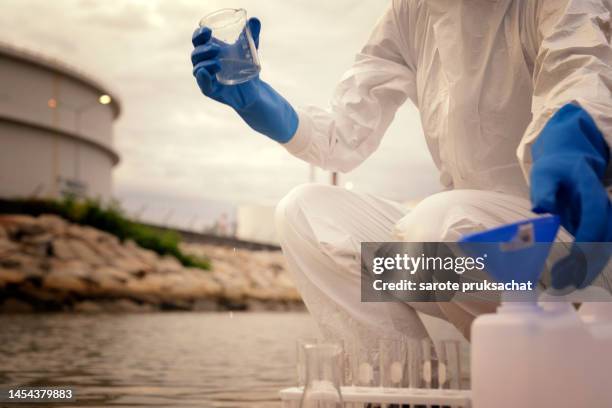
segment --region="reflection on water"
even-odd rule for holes
[[[66,406],[187,407],[280,407],[277,391],[294,382],[294,351],[296,338],[312,335],[316,325],[306,313],[221,313],[158,313],[138,315],[28,315],[0,316],[0,385],[46,385],[76,387],[77,402]]]

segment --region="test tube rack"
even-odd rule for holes
[[[380,404],[383,406],[389,404],[395,404],[415,406],[441,406],[455,408],[471,408],[471,390],[465,390],[404,388],[388,389],[380,387],[365,387],[348,386],[340,388],[345,407],[361,407],[367,404]],[[303,387],[292,387],[281,390],[279,393],[283,408],[299,408],[300,401],[303,391]]]

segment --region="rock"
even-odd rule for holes
[[[68,225],[67,221],[58,216],[54,215],[47,215],[42,215],[37,218],[39,225],[43,227],[46,231],[56,237],[58,236],[65,235]]]
[[[132,278],[129,272],[110,266],[102,266],[95,269],[91,275],[92,277],[99,276],[104,276],[105,278],[109,278],[122,283],[126,283],[130,279]]]
[[[162,274],[157,273],[147,276],[145,279],[149,285],[153,282],[159,286],[158,290],[160,298],[167,302],[170,299],[192,300],[206,298],[215,299],[222,295],[223,288],[216,280],[211,273],[194,268],[186,268],[179,273],[171,274],[166,273]]]
[[[84,262],[91,265],[104,265],[105,263],[104,259],[97,254],[87,242],[88,241],[82,240],[73,239],[68,242],[71,250],[75,257]]]
[[[137,303],[131,300],[127,299],[121,299],[111,302],[104,304],[104,310],[109,312],[116,313],[140,313],[151,312],[156,309],[152,305],[146,304]]]
[[[280,273],[275,276],[274,285],[280,288],[286,289],[290,289],[295,288],[295,285],[288,273],[282,272],[284,273]]]
[[[0,257],[2,257],[9,254],[19,250],[19,245],[9,240],[5,237],[0,237]]]
[[[68,240],[63,238],[56,238],[52,243],[52,252],[54,256],[58,259],[63,260],[68,260],[73,259],[77,256],[73,252],[70,245]]]
[[[21,252],[34,256],[41,258],[46,257],[48,253],[52,252],[52,244],[53,236],[48,233],[41,233],[41,234],[25,236],[21,239]]]
[[[268,264],[268,268],[272,271],[277,274],[282,273],[286,270],[284,263],[283,264],[275,262],[271,262]]]
[[[82,225],[80,227],[82,236],[82,240],[87,242],[91,244],[96,244],[100,242],[107,242],[117,238],[105,231],[88,226]]]
[[[159,255],[153,251],[136,246],[131,249],[132,255],[137,258],[144,263],[149,266],[154,266],[158,264],[160,259]]]
[[[151,272],[152,268],[148,265],[143,262],[139,259],[134,257],[129,258],[123,257],[119,257],[111,260],[110,265],[118,269],[129,273],[134,276],[138,277],[142,277]]]
[[[22,282],[26,279],[26,275],[22,272],[16,269],[12,269],[0,268],[0,287],[9,284],[18,284]]]
[[[170,274],[179,273],[183,270],[183,267],[177,259],[171,256],[165,255],[159,259],[155,265],[155,268],[158,272]]]
[[[211,272],[195,268],[189,268],[186,270],[191,272],[193,276],[195,281],[194,285],[196,286],[195,290],[202,294],[199,296],[217,297],[221,295],[223,288],[221,284],[216,280]]]
[[[26,236],[21,239],[21,243],[25,244],[34,245],[45,245],[51,243],[54,237],[51,233],[47,232],[42,232],[39,234]]]
[[[101,295],[115,295],[115,296],[129,293],[126,289],[126,284],[132,277],[128,272],[118,269],[112,266],[101,266],[92,269],[86,279],[93,285],[90,289],[93,292],[99,293]]]
[[[8,285],[21,296],[32,301],[36,308],[57,310],[71,304],[76,312],[92,313],[111,311],[140,311],[158,307],[170,310],[216,310],[225,308],[231,310],[271,310],[286,309],[301,304],[299,295],[287,271],[284,257],[280,251],[259,251],[200,244],[180,244],[185,253],[212,259],[213,271],[184,267],[172,256],[159,256],[153,251],[141,248],[131,240],[122,243],[114,236],[87,226],[72,224],[56,216],[50,215],[37,216],[0,216],[0,291]]]
[[[237,301],[243,298],[253,298],[259,300],[273,300],[277,302],[300,302],[300,296],[287,271],[284,257],[280,251],[253,251],[201,244],[182,244],[180,248],[189,254],[197,256],[207,255],[213,262],[213,276],[222,285],[225,295]]]
[[[73,311],[77,312],[78,313],[100,313],[104,311],[104,309],[99,303],[91,301],[80,301],[82,302],[78,302],[73,305]]]
[[[113,235],[112,234],[105,231],[99,231],[100,235],[99,238],[99,242],[101,242],[115,246],[116,245],[121,245],[121,242],[117,236]]]
[[[136,313],[149,312],[154,310],[154,307],[150,305],[137,303],[128,299],[121,299],[114,301],[105,301],[101,302],[85,301],[75,303],[72,310],[79,313]]]
[[[273,273],[264,269],[263,270],[249,269],[246,273],[249,278],[250,278],[252,286],[264,288],[268,288],[272,286],[272,282],[275,278]]]
[[[27,254],[19,252],[15,252],[4,256],[0,257],[0,268],[13,269],[19,271],[27,277],[41,277],[45,272],[37,258]]]
[[[111,265],[113,262],[120,254],[116,249],[116,243],[104,240],[97,243],[94,249],[96,253],[100,256],[105,264]]]
[[[39,281],[35,281],[28,279],[18,287],[19,295],[27,299],[35,300],[37,304],[41,304],[45,306],[53,306],[51,310],[61,310],[66,301],[69,296],[69,292],[51,290],[48,288],[42,286],[42,279]]]
[[[197,284],[197,280],[193,278],[193,276],[187,273],[177,273],[175,274],[167,274],[163,275],[164,285],[166,292],[164,298],[167,301],[171,299],[186,300],[191,300],[199,297],[203,297],[206,295],[205,286]]]
[[[297,312],[306,312],[308,311],[304,303],[300,300],[296,301],[292,301],[285,304],[285,309],[286,311]]]
[[[9,236],[19,239],[24,235],[34,235],[39,234],[45,231],[44,227],[39,224],[36,219],[30,216],[22,215],[0,215],[0,225],[8,232]]]
[[[97,243],[98,239],[101,234],[101,231],[91,227],[74,224],[69,224],[65,234],[69,238],[94,244]]]
[[[198,299],[194,301],[192,306],[192,310],[197,311],[217,311],[219,310],[219,306],[216,300],[212,299]]]
[[[30,304],[18,299],[14,298],[6,298],[0,306],[0,313],[30,313],[34,311],[34,308]]]
[[[69,261],[56,261],[52,263],[51,270],[43,279],[43,288],[64,292],[72,292],[81,294],[85,294],[88,290],[87,280],[89,280],[90,270],[87,264],[78,260],[73,260]]]
[[[134,253],[136,251],[140,248],[138,244],[136,244],[132,239],[128,239],[124,241],[123,246],[126,250],[130,251],[130,253]]]
[[[248,299],[246,303],[249,311],[266,311],[270,310],[270,305],[266,302],[262,300],[256,299]]]
[[[135,298],[148,301],[152,303],[159,303],[165,299],[167,295],[167,280],[163,276],[156,274],[149,274],[140,279],[132,279],[128,281],[125,287],[126,293]]]
[[[228,264],[221,261],[216,261],[212,273],[216,281],[219,282],[223,289],[223,296],[231,300],[240,301],[251,286],[249,280],[239,272],[239,270]]]
[[[87,226],[70,226],[68,229],[68,236],[75,240],[71,242],[80,242],[86,246],[96,254],[101,256],[104,258],[112,257],[117,255],[115,248],[120,245],[118,238],[106,232]]]
[[[128,299],[120,299],[115,301],[103,303],[104,311],[114,313],[138,313],[149,312],[154,310],[153,306],[146,304],[140,304]]]
[[[283,294],[282,298],[285,300],[295,302],[302,302],[302,299],[300,294],[297,288],[289,288],[283,292]]]

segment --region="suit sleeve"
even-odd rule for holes
[[[533,118],[520,144],[517,152],[525,176],[528,181],[532,163],[531,147],[550,118],[563,106],[570,103],[578,105],[588,112],[607,141],[608,146],[612,146],[612,49],[610,43],[611,27],[610,0],[542,0],[536,3],[533,24],[533,36],[538,46],[533,75],[534,89],[532,104]],[[608,178],[611,173],[608,168]]]
[[[367,43],[356,57],[353,65],[343,76],[335,91],[329,108],[325,109],[311,106],[298,109],[299,125],[295,135],[285,146],[295,156],[307,162],[328,170],[347,172],[358,166],[377,149],[398,108],[409,98],[416,102],[415,75],[411,58],[407,57],[410,50],[399,21],[408,21],[399,15],[407,12],[405,2],[393,1],[374,29]]]

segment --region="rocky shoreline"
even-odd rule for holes
[[[286,269],[285,262],[280,251],[258,251],[199,244],[182,244],[181,249],[187,253],[208,257],[212,262],[212,271],[183,267],[174,257],[158,255],[152,251],[141,248],[132,241],[120,242],[115,236],[90,227],[72,224],[54,215],[43,215],[36,217],[21,215],[1,215],[0,220],[0,313],[49,311],[94,312],[143,312],[159,310],[185,310],[208,311],[231,310],[303,310],[303,305]]]

